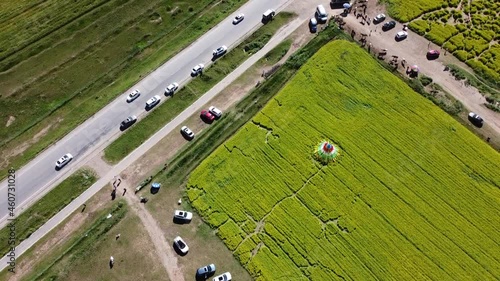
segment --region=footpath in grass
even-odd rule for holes
[[[500,213],[500,155],[447,114],[411,89],[355,44],[338,40],[327,45],[311,58],[273,99],[255,117],[200,164],[190,175],[187,193],[193,205],[209,224],[218,229],[217,233],[256,280],[374,280],[379,279],[412,280],[434,279],[443,280],[493,280],[500,275],[497,256],[500,217],[490,215]],[[313,151],[325,139],[331,141],[341,151],[337,161],[326,165],[316,162]]]
[[[59,184],[36,203],[27,209],[21,214],[16,217],[13,229],[17,239],[16,246],[29,237],[35,231],[46,222],[94,183],[98,180],[95,172],[89,169],[83,169],[78,171]],[[0,254],[3,256],[8,253],[10,248],[9,237],[11,231],[10,224],[0,230]]]
[[[253,34],[236,47],[213,63],[209,68],[205,70],[201,76],[192,80],[164,103],[159,106],[138,123],[129,129],[105,149],[105,159],[114,163],[118,162],[139,146],[152,135],[176,116],[206,92],[234,70],[250,56],[262,48],[269,40],[278,29],[293,18],[294,14],[283,12],[277,15],[273,21],[261,27]]]
[[[129,208],[124,201],[118,201],[111,206],[99,212],[95,221],[83,231],[81,231],[65,244],[50,252],[42,262],[36,265],[31,272],[22,279],[25,280],[87,280],[91,281],[96,280],[169,280],[163,266],[158,262],[151,242],[146,231],[142,227],[139,218],[129,211]],[[109,264],[110,256],[114,256],[115,262],[111,270]],[[116,239],[116,233],[120,233],[120,238]],[[108,214],[113,216],[107,219]]]
[[[10,2],[3,6],[0,21],[3,31],[0,36],[0,46],[10,46],[0,49],[0,84],[2,91],[0,98],[0,119],[4,121],[0,127],[0,170],[5,171],[7,166],[20,167],[48,146],[65,135],[146,75],[183,49],[243,4],[243,0],[214,1],[210,0],[197,1],[196,5],[188,1],[101,0],[67,1],[45,1],[41,4]],[[1,172],[3,178],[7,172]]]

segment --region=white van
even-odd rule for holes
[[[269,9],[263,13],[263,17],[262,20],[266,22],[272,20],[275,15],[275,11],[271,9]]]
[[[328,14],[327,14],[325,9],[323,5],[318,5],[316,11],[315,15],[319,22],[325,23],[326,22],[328,18]]]

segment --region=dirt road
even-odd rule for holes
[[[418,65],[421,73],[432,78],[435,83],[440,85],[443,89],[460,101],[468,110],[476,113],[483,117],[486,123],[493,128],[496,132],[500,134],[500,114],[490,110],[483,105],[486,101],[476,88],[465,86],[462,81],[457,81],[448,71],[444,71],[445,67],[441,59],[431,60],[426,60],[426,54],[429,49],[441,49],[419,35],[408,30],[408,38],[399,42],[395,41],[395,34],[403,28],[402,24],[397,23],[396,27],[386,32],[382,31],[382,23],[376,24],[360,24],[361,18],[357,19],[352,13],[343,19],[349,29],[356,31],[355,39],[359,39],[362,34],[366,34],[366,45],[372,44],[371,50],[372,54],[376,50],[387,49],[386,59],[390,59],[393,55],[398,56],[399,62],[404,58],[408,65]],[[385,13],[384,6],[380,6],[373,2],[368,2],[367,14],[371,20],[379,13]],[[459,60],[455,58],[450,58],[452,54],[446,54],[446,61],[455,60],[454,64],[460,64]],[[392,20],[393,19],[387,18],[384,22]],[[442,49],[441,57],[445,56]],[[398,65],[402,68],[401,64]]]

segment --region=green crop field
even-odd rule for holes
[[[500,47],[499,43],[500,37],[500,22],[498,18],[500,11],[500,2],[493,0],[460,1],[456,0],[441,1],[421,0],[413,1],[387,0],[389,13],[400,22],[410,22],[409,27],[414,31],[441,46],[462,61],[466,63],[489,84],[500,90]]]
[[[413,91],[403,82],[387,71],[355,44],[344,41],[334,41],[323,48],[304,65],[297,74],[267,106],[204,161],[191,175],[187,184],[187,194],[193,205],[209,224],[213,226],[226,245],[257,280],[430,280],[496,280],[500,274],[498,249],[500,242],[498,227],[500,223],[500,155],[440,109]],[[336,162],[323,166],[312,157],[315,147],[324,139],[331,140],[341,151]]]
[[[244,0],[202,0],[198,2],[165,0],[83,0],[75,1],[41,0],[31,1],[2,1],[0,7],[0,108],[0,170],[5,171],[8,166],[20,167],[55,141],[65,135],[139,80],[199,37],[245,2]]]

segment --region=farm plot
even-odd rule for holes
[[[389,12],[393,17],[402,22],[410,22],[409,27],[414,31],[442,47],[470,66],[477,73],[499,89],[500,85],[500,60],[499,55],[500,23],[497,18],[500,11],[500,2],[492,0],[462,1],[455,0],[447,1],[430,1],[426,0],[412,1],[389,0]]]
[[[348,280],[465,280],[469,279],[493,280],[500,275],[498,249],[500,238],[498,233],[500,205],[500,155],[465,128],[388,72],[360,48],[346,41],[334,41],[320,50],[267,106],[236,134],[213,153],[191,174],[187,186],[187,193],[193,205],[209,224],[216,228],[220,237],[239,260],[257,280],[333,280],[341,278]],[[332,140],[342,153],[335,163],[324,166],[314,160],[313,150],[324,139]]]

